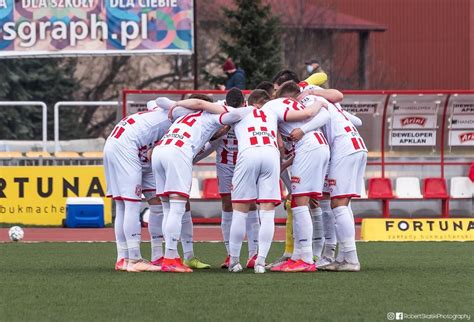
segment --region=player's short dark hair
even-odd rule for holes
[[[259,89],[264,90],[271,96],[273,95],[274,88],[273,83],[272,83],[268,81],[262,81],[257,85],[255,89]]]
[[[245,99],[244,95],[241,90],[235,87],[233,87],[227,92],[225,100],[227,105],[233,107],[237,108],[243,106],[245,101]]]
[[[213,98],[208,95],[204,94],[196,93],[189,95],[189,99],[198,99],[202,100],[213,103]]]
[[[297,74],[291,70],[285,69],[286,70],[282,70],[275,75],[272,80],[273,84],[281,85],[285,82],[290,80],[295,82],[299,84],[300,80]]]
[[[280,98],[281,97],[295,97],[300,93],[300,89],[299,85],[296,82],[292,81],[288,81],[281,84],[280,88],[276,91],[275,96],[276,97]]]
[[[248,102],[250,106],[252,106],[256,104],[260,104],[262,105],[271,100],[271,98],[267,91],[266,91],[262,89],[254,89],[256,90],[252,91],[248,98]]]

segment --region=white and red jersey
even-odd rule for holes
[[[238,150],[238,142],[232,127],[227,133],[220,138],[220,142],[216,150],[216,163],[231,165],[235,165],[237,160]],[[220,100],[216,102],[228,109],[228,107],[225,100]]]
[[[342,107],[338,103],[334,104],[331,103],[322,97],[309,95],[304,100],[303,98],[304,104],[309,104],[316,99],[327,103],[330,116],[330,121],[322,128],[325,134],[331,148],[331,160],[336,160],[345,156],[361,151],[367,152],[366,146],[362,138],[355,127],[346,114]]]
[[[237,138],[233,129],[230,129],[227,133],[220,138],[220,142],[216,150],[216,163],[220,163],[230,165],[235,165],[237,160],[238,150],[238,142]]]
[[[239,153],[243,152],[246,148],[265,146],[271,146],[278,149],[277,142],[277,129],[279,116],[273,111],[269,109],[265,110],[263,106],[260,110],[251,106],[251,113],[250,113],[234,125],[234,130],[238,143],[238,149]]]
[[[138,154],[141,162],[145,166],[149,161],[147,154],[148,150],[152,148],[163,136],[168,130],[172,123],[168,120],[168,111],[158,108],[151,111],[142,111],[126,117],[121,120],[114,128],[107,140],[114,140],[120,144],[127,146],[132,146],[138,150]]]
[[[173,146],[180,150],[187,156],[192,159],[202,148],[205,144],[222,125],[219,118],[224,114],[213,114],[203,111],[197,111],[179,117],[171,126],[168,131],[157,144],[158,147],[163,146]]]
[[[289,110],[296,110],[296,111],[305,109],[305,105],[291,98],[279,98],[269,102],[264,105],[265,108],[275,111],[275,113],[280,114],[278,128],[285,144],[285,149],[289,151],[296,150],[303,152],[311,150],[320,147],[329,145],[324,135],[321,131],[310,131],[304,135],[302,139],[297,142],[292,142],[290,136],[291,132],[296,128],[300,128],[307,123],[306,121],[288,122],[286,120],[286,115]]]

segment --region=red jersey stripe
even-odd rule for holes
[[[228,160],[228,151],[224,148],[221,153],[221,163],[227,164]]]
[[[319,143],[320,144],[324,144],[324,143],[319,134],[320,133],[315,132],[314,134],[317,139]]]
[[[352,138],[351,140],[352,140],[353,145],[355,149],[355,150],[359,150],[360,148],[359,144],[356,138]]]
[[[125,130],[125,128],[121,127],[120,127],[117,132],[115,136],[116,139],[117,137],[117,139],[122,135]]]

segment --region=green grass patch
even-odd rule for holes
[[[170,321],[174,320],[237,321],[316,321],[387,321],[387,312],[459,314],[470,314],[474,319],[474,243],[358,243],[359,255],[362,265],[361,273],[338,273],[324,272],[291,274],[285,273],[267,273],[259,276],[249,270],[239,274],[232,274],[218,268],[224,258],[223,244],[201,243],[195,244],[195,252],[204,261],[213,265],[214,269],[185,274],[147,273],[134,274],[114,271],[115,247],[113,243],[43,243],[33,244],[11,243],[0,244],[0,321]],[[277,258],[282,252],[283,243],[274,243],[269,259]],[[149,244],[143,244],[144,255],[149,256]]]

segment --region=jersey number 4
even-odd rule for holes
[[[266,123],[267,116],[266,115],[263,111],[256,109],[254,109],[253,112],[254,117],[257,118],[261,118],[262,122]]]

